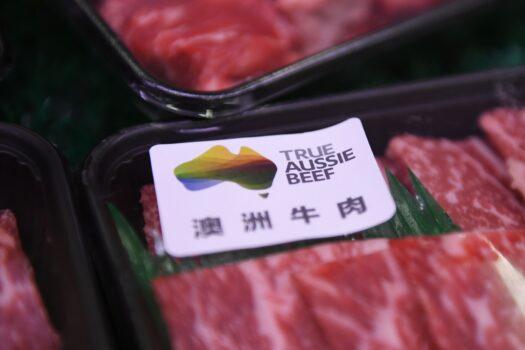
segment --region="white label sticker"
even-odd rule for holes
[[[388,188],[376,162],[359,119],[353,118],[329,128],[304,133],[161,145],[152,146],[150,153],[165,248],[170,255],[182,257],[273,245],[289,242],[350,234],[384,223],[394,215],[396,208]]]

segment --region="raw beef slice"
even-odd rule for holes
[[[504,228],[511,229],[525,227],[525,212],[521,205],[510,190],[506,188],[476,160],[455,143],[444,139],[426,138],[409,135],[394,137],[389,144],[387,153],[390,158],[411,169],[450,216],[454,222],[464,230],[489,229],[497,229]]]
[[[391,249],[404,271],[423,307],[433,340],[439,349],[461,349],[468,350],[497,349],[516,350],[525,348],[525,282],[523,265],[511,262],[516,255],[524,255],[525,231],[502,232],[457,234],[428,238],[412,238],[391,242]],[[507,245],[510,241],[520,244],[520,248]]]
[[[435,237],[419,237],[394,240],[375,240],[326,244],[239,263],[177,275],[161,277],[154,280],[153,286],[169,329],[173,349],[446,349],[523,349],[525,345],[525,230],[516,231],[472,232]]]
[[[432,348],[432,343],[421,306],[418,302],[416,294],[406,281],[401,267],[388,249],[370,254],[359,256],[322,265],[294,274],[298,287],[312,311],[318,324],[331,347],[336,350],[359,349],[419,350]]]
[[[234,264],[177,275],[157,278],[152,284],[169,329],[172,342],[172,348],[180,350],[189,349],[326,349],[327,345],[303,300],[295,288],[290,273],[298,272],[321,263],[338,260],[382,250],[387,247],[386,240],[371,240],[365,242],[326,244]]]
[[[293,278],[327,341],[332,349],[430,349],[453,350],[498,349],[515,350],[525,348],[525,230],[514,231],[472,232],[434,237],[419,237],[389,240],[389,248],[303,269],[293,274]]]
[[[512,179],[512,187],[516,190],[520,192],[525,200],[525,109],[500,108],[484,113],[480,119],[480,125],[497,151],[504,157],[506,165]]]
[[[59,337],[51,325],[34,281],[32,269],[22,250],[18,235],[17,225],[14,215],[8,211],[0,211],[0,348],[4,350],[47,350],[58,349],[60,345]]]

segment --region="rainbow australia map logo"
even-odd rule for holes
[[[219,184],[223,182],[233,182],[246,189],[253,190],[265,190],[272,186],[277,170],[277,166],[270,160],[248,147],[242,146],[238,154],[233,154],[226,147],[218,145],[211,148],[207,151],[190,161],[181,164],[174,169],[174,173],[177,179],[190,191],[199,191]]]

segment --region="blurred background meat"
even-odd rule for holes
[[[35,349],[48,350],[60,349],[60,339],[51,323],[35,282],[32,268],[22,249],[16,219],[13,213],[8,210],[0,210],[0,340],[1,338],[0,349],[7,350],[31,350]]]
[[[292,62],[373,30],[406,16],[414,14],[443,0],[237,0],[106,0],[101,3],[100,10],[103,17],[119,35],[141,64],[145,66],[155,77],[180,87],[201,91],[212,91],[223,90],[282,67]]]
[[[129,1],[130,7],[122,10],[128,13],[127,19],[123,19],[117,8],[124,1],[120,0],[109,0],[102,5],[102,14],[117,31],[139,61],[149,69],[152,74],[178,86],[206,91],[221,90],[240,83],[248,78],[258,76],[287,64],[299,58],[297,37],[294,29],[268,1],[252,0],[163,0],[144,2]]]

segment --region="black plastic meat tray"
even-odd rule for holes
[[[248,110],[300,86],[343,64],[348,64],[365,58],[381,49],[390,48],[404,41],[415,37],[425,32],[442,26],[449,20],[456,18],[489,3],[496,3],[496,0],[453,0],[421,14],[362,36],[303,59],[281,69],[227,90],[211,93],[190,91],[164,83],[153,77],[143,69],[126,47],[100,16],[94,6],[99,0],[64,0],[74,21],[85,29],[90,43],[97,46],[122,74],[130,87],[139,97],[148,113],[155,118],[164,118],[178,116],[186,116],[208,118],[225,116]]]
[[[372,90],[283,105],[277,105],[253,111],[242,117],[234,117],[211,121],[185,121],[149,124],[126,129],[102,142],[91,154],[86,161],[82,176],[83,184],[95,228],[94,236],[98,245],[96,261],[100,263],[99,270],[104,271],[105,289],[113,307],[114,323],[122,329],[117,333],[129,335],[123,339],[126,346],[147,349],[167,348],[167,342],[162,329],[155,328],[153,320],[130,266],[126,252],[122,246],[106,207],[108,201],[116,204],[138,232],[142,232],[143,224],[139,190],[142,186],[153,182],[147,150],[155,144],[296,132],[312,130],[332,125],[352,116],[360,117],[376,155],[382,155],[390,137],[405,132],[456,139],[479,133],[476,121],[482,111],[501,105],[520,106],[525,102],[525,67],[450,78],[439,80]]]
[[[30,261],[34,271],[37,285],[52,323],[60,335],[64,349],[110,349],[112,345],[110,338],[106,312],[102,307],[100,291],[95,283],[95,275],[84,248],[64,165],[54,147],[32,132],[17,126],[0,123],[0,204],[0,209],[11,209],[17,217],[23,249]]]

